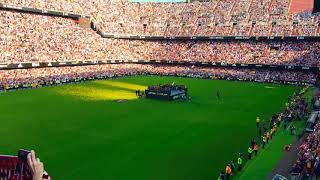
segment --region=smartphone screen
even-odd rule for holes
[[[27,161],[27,157],[30,152],[31,151],[21,149],[21,150],[18,151],[18,159],[21,161]]]

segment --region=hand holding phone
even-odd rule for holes
[[[31,152],[27,154],[27,161],[30,168],[32,172],[33,180],[42,180],[44,176],[44,169],[43,164],[38,157],[37,159],[35,153],[33,150]],[[21,154],[23,158],[24,156],[27,152],[24,152]]]

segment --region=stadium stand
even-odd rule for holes
[[[64,61],[74,59],[94,59],[98,56],[94,53],[98,47],[94,46],[100,43],[97,34],[90,29],[81,28],[77,26],[73,20],[64,18],[44,16],[6,11],[0,11],[0,20],[2,27],[0,30],[1,34],[0,37],[1,41],[0,56],[1,62],[9,63],[10,62],[21,62],[44,61]]]
[[[320,175],[320,170],[319,147],[319,134],[320,130],[319,113],[319,91],[316,87],[311,102],[313,111],[306,122],[306,130],[305,128],[306,135],[301,138],[302,143],[298,147],[296,157],[293,162],[293,165],[290,171],[292,180],[293,179],[299,180],[304,179],[317,179]]]
[[[320,169],[319,148],[319,132],[320,124],[318,121],[317,123],[314,127],[313,133],[312,131],[305,140],[303,144],[299,147],[298,158],[295,163],[294,163],[291,171],[293,175],[294,176],[298,177],[300,179],[306,178],[310,178],[314,175],[318,177],[320,173]]]
[[[313,84],[316,80],[316,75],[311,72],[291,72],[279,70],[280,71],[261,70],[237,68],[229,69],[231,68],[207,68],[195,67],[171,66],[144,65],[138,64],[107,64],[105,65],[75,66],[71,67],[58,67],[42,68],[26,69],[4,70],[0,71],[0,90],[5,90],[22,88],[39,87],[45,85],[50,85],[94,79],[101,79],[121,76],[143,74],[166,75],[206,78],[235,80],[246,81],[290,83],[298,84],[302,83]]]
[[[314,21],[307,21],[303,18],[293,22],[296,16],[300,16],[301,12],[289,13],[290,0],[265,0],[259,1],[251,0],[224,0],[200,3],[201,2],[183,3],[138,3],[123,1],[66,1],[55,0],[53,1],[33,1],[29,0],[25,1],[2,0],[2,3],[23,6],[67,12],[91,16],[101,31],[107,34],[140,35],[165,36],[197,36],[201,35],[212,36],[250,36],[259,34],[252,34],[251,30],[244,34],[245,30],[252,28],[252,24],[256,24],[257,28],[269,30],[275,25],[279,26],[277,31],[283,32],[288,27],[290,32],[286,36],[293,36],[292,30],[295,23],[307,25],[307,29],[311,28],[310,33],[304,34],[299,34],[299,36],[319,36],[319,32],[312,29],[319,29],[319,24],[314,20],[319,17],[310,13],[310,17]],[[272,35],[266,32],[260,35],[267,36]],[[238,29],[241,27],[242,31],[236,30],[232,32],[234,28]],[[241,24],[239,28],[237,24]],[[206,32],[202,32],[204,28]],[[282,33],[274,33],[278,35]]]
[[[202,42],[190,40],[186,42],[174,41],[151,41],[129,40],[114,39],[102,38],[90,29],[80,27],[74,20],[66,18],[45,16],[14,12],[6,11],[0,11],[0,21],[2,25],[0,39],[0,63],[29,62],[56,62],[89,60],[93,61],[98,60],[158,60],[165,60],[169,59],[173,61],[223,62],[231,64],[237,63],[246,64],[261,64],[284,65],[311,66],[319,66],[319,59],[320,42],[245,42],[241,41],[235,42]],[[240,28],[232,29],[237,32],[240,31],[245,32],[247,31]]]

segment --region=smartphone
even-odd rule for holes
[[[32,152],[27,150],[21,149],[18,151],[18,159],[23,162],[27,162],[28,161],[27,158],[28,154]],[[44,171],[43,178],[43,179],[48,180],[50,180],[51,179],[48,174]],[[31,171],[27,171],[29,174],[30,172],[30,177],[31,175]],[[18,173],[19,171],[18,169],[20,168],[15,169],[17,170]]]
[[[27,150],[21,149],[18,151],[18,159],[21,161],[27,161],[27,157],[29,153],[30,153],[32,152]]]

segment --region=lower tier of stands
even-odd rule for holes
[[[26,69],[4,70],[0,70],[0,89],[5,90],[19,88],[39,87],[37,86],[56,84],[79,81],[89,79],[98,79],[109,78],[117,76],[146,74],[161,75],[168,75],[190,77],[236,80],[248,81],[288,83],[297,84],[305,83],[310,84],[314,84],[316,81],[316,74],[311,72],[303,71],[304,72],[296,71],[272,70],[245,69],[243,68],[213,68],[197,67],[175,66],[144,65],[140,64],[106,64],[104,65],[95,65],[81,66],[41,68]]]

